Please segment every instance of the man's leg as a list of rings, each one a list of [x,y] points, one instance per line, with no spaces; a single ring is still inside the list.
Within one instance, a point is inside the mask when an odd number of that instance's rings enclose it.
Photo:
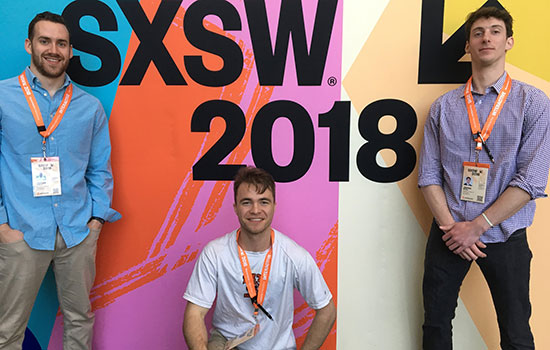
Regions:
[[[97,242],[99,231],[92,230],[85,240],[75,247],[67,248],[63,239],[58,231],[56,241],[56,249],[54,257],[54,270],[59,300],[64,322],[64,335],[63,339],[64,349],[74,350],[79,349],[91,349],[93,332],[94,316],[91,307],[89,296],[95,277],[95,261]]]
[[[35,250],[29,247],[25,240],[12,243],[0,243],[0,349],[21,349],[25,331],[38,291],[46,273],[53,255],[52,251]]]
[[[486,252],[487,258],[477,260],[490,288],[497,315],[501,338],[501,346],[503,350],[516,350],[535,349],[533,337],[529,324],[531,313],[531,306],[529,296],[530,264],[532,256],[527,240],[525,230],[517,230],[506,243],[487,244]]]
[[[449,250],[442,239],[443,233],[434,221],[431,228],[427,244],[424,268],[423,293],[425,316],[423,327],[423,350],[447,350],[452,349],[452,320],[455,316],[455,312],[460,286],[471,264]]]

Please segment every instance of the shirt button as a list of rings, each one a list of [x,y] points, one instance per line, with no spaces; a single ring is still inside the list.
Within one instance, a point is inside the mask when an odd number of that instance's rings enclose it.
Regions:
[[[54,137],[52,135],[51,140],[54,141]]]
[[[54,207],[58,207],[58,203],[56,203],[55,202]]]
[[[47,97],[47,93],[42,94]]]

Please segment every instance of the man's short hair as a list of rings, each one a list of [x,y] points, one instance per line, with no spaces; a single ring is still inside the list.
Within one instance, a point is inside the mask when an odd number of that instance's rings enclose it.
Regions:
[[[466,20],[465,24],[465,28],[467,40],[469,42],[471,29],[475,21],[481,18],[495,18],[503,21],[505,25],[507,38],[513,36],[513,18],[507,10],[494,7],[482,7],[477,10],[469,14]]]
[[[69,41],[70,39],[70,33],[69,29],[66,24],[64,18],[60,15],[52,13],[52,12],[47,11],[38,14],[33,18],[29,24],[28,29],[28,39],[32,41],[34,34],[35,25],[40,21],[48,21],[61,24],[64,25],[69,33]]]
[[[272,192],[274,203],[275,201],[275,183],[273,177],[266,171],[262,169],[249,166],[245,167],[241,167],[237,173],[234,179],[234,199],[236,203],[237,194],[239,186],[244,183],[254,185],[258,193],[262,194],[268,189]]]

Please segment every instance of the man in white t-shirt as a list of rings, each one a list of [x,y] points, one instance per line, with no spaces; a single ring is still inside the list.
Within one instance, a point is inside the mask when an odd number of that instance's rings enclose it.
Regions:
[[[294,309],[293,294],[296,287],[309,305],[316,312],[302,349],[319,349],[328,335],[336,319],[336,312],[331,293],[311,255],[291,239],[271,228],[275,207],[275,184],[272,176],[263,170],[251,167],[240,168],[234,182],[235,210],[240,223],[240,228],[208,243],[200,255],[188,284],[184,297],[188,301],[183,322],[183,333],[190,350],[213,350],[236,347],[240,350],[278,350],[297,349],[292,329]],[[210,338],[205,323],[205,316],[213,304],[216,299]]]

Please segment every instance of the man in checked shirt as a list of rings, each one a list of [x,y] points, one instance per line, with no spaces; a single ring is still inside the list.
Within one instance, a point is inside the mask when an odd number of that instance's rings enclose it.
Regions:
[[[532,224],[535,210],[535,198],[546,197],[544,191],[547,183],[550,160],[550,101],[543,92],[527,84],[511,79],[505,71],[505,55],[514,45],[511,16],[507,11],[491,7],[483,7],[469,15],[465,25],[467,38],[465,50],[471,56],[472,78],[468,83],[443,95],[432,104],[424,132],[424,140],[420,157],[418,184],[435,218],[427,241],[423,287],[425,318],[423,328],[423,349],[452,350],[452,331],[451,322],[454,317],[460,286],[473,260],[477,262],[490,288],[498,319],[502,349],[534,349],[534,343],[529,324],[531,309],[529,294],[530,263],[532,256],[526,237],[526,228]],[[466,177],[471,177],[473,186],[464,186],[463,182]]]

